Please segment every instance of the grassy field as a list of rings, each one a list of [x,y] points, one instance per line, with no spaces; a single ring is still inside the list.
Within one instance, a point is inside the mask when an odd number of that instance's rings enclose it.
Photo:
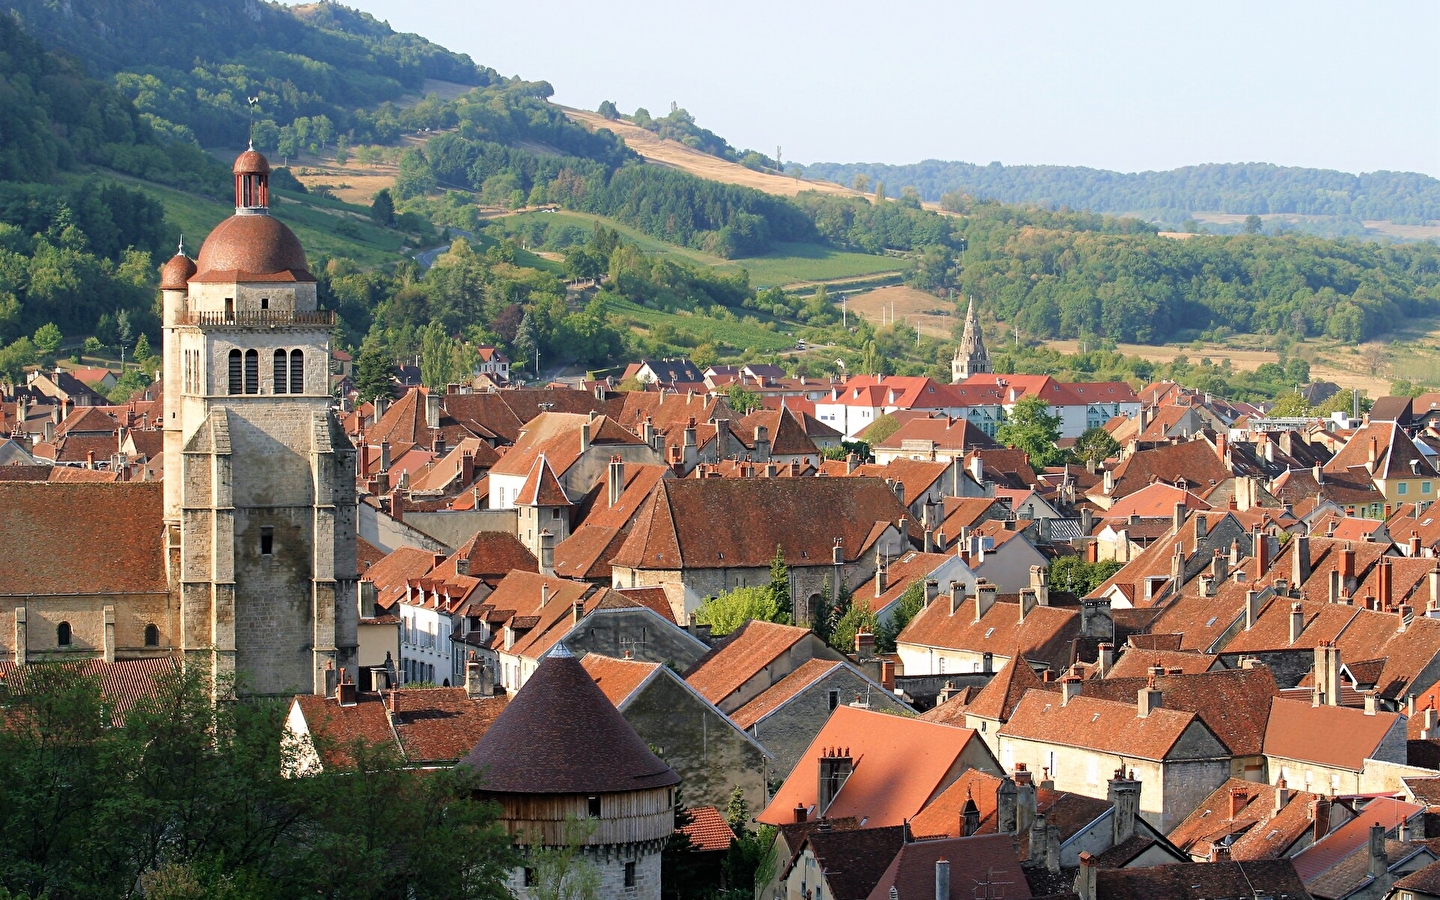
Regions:
[[[753,316],[748,321],[743,317],[736,321],[712,318],[680,312],[669,312],[644,307],[627,300],[608,302],[606,310],[626,321],[632,327],[653,333],[658,329],[673,330],[676,335],[688,336],[697,344],[706,343],[714,345],[723,356],[746,351],[758,353],[779,351],[793,348],[795,339],[793,335],[766,328]]]
[[[842,251],[816,244],[785,243],[763,256],[728,260],[700,251],[663,242],[627,226],[606,218],[571,212],[540,212],[536,211],[500,217],[492,221],[512,233],[528,222],[540,221],[553,225],[572,225],[589,235],[597,222],[618,232],[627,240],[647,253],[659,254],[723,270],[745,269],[749,272],[752,285],[762,287],[810,282],[822,282],[901,270],[894,258]]]
[[[398,257],[406,236],[398,232],[381,228],[335,201],[327,201],[275,190],[272,215],[291,227],[305,248],[309,258],[346,256],[367,267],[393,263]],[[109,175],[115,180],[139,187],[163,205],[167,219],[182,232],[191,253],[197,252],[204,238],[219,222],[233,214],[233,205],[173,189],[116,175]]]

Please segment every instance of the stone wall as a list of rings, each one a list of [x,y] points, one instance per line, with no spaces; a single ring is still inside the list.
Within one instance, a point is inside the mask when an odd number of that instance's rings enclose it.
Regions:
[[[750,728],[750,732],[774,757],[770,770],[771,782],[777,784],[787,778],[825,724],[835,707],[831,705],[830,692],[835,692],[835,705],[850,705],[858,694],[873,710],[909,711],[906,705],[847,665],[840,665]]]

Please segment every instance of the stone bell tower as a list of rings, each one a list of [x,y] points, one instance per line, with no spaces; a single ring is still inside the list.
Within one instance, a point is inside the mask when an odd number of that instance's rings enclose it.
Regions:
[[[171,584],[178,609],[177,629],[186,665],[203,666],[221,680],[238,675],[242,691],[255,694],[322,693],[337,670],[348,668],[353,682],[358,624],[356,541],[355,453],[330,406],[329,385],[331,312],[318,309],[316,285],[298,238],[268,212],[268,160],[251,148],[235,162],[235,214],[212,230],[194,262],[179,253],[162,268],[164,345],[165,513],[171,551]]]
[[[952,360],[952,382],[959,384],[975,374],[985,374],[993,371],[988,353],[984,345],[973,296],[969,302],[962,338]]]

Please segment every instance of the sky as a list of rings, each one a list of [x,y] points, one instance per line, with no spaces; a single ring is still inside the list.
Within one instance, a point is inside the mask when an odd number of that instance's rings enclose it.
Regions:
[[[555,102],[590,109],[609,98],[627,115],[639,105],[660,116],[675,102],[735,146],[773,154],[778,144],[786,161],[906,163],[931,158],[983,163],[1083,165],[1129,172],[1211,162],[1265,162],[1356,171],[1415,170],[1440,177],[1440,107],[1434,87],[1434,48],[1440,36],[1440,1],[1341,3],[1326,0],[1177,3],[1108,1],[1086,3],[944,0],[933,2],[649,2],[645,0],[505,2],[490,0],[345,0],[405,31],[414,31],[503,73],[552,83]]]

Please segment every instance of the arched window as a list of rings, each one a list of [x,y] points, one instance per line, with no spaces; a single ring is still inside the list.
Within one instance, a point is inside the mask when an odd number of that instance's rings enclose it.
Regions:
[[[258,352],[252,349],[245,352],[244,365],[244,394],[258,394]]]
[[[70,623],[62,621],[57,627],[57,644],[62,647],[71,645],[72,641],[72,633]]]
[[[290,352],[290,369],[289,373],[290,385],[290,394],[304,394],[304,354],[299,348]]]
[[[229,375],[228,394],[235,395],[242,393],[242,355],[240,350],[234,349],[229,352],[228,360],[229,366]]]
[[[283,394],[287,392],[288,382],[287,378],[288,360],[287,352],[283,349],[276,349],[273,355],[273,393],[278,394]]]
[[[144,645],[147,647],[158,647],[159,643],[159,634],[158,627],[153,624],[147,624],[144,630]]]

